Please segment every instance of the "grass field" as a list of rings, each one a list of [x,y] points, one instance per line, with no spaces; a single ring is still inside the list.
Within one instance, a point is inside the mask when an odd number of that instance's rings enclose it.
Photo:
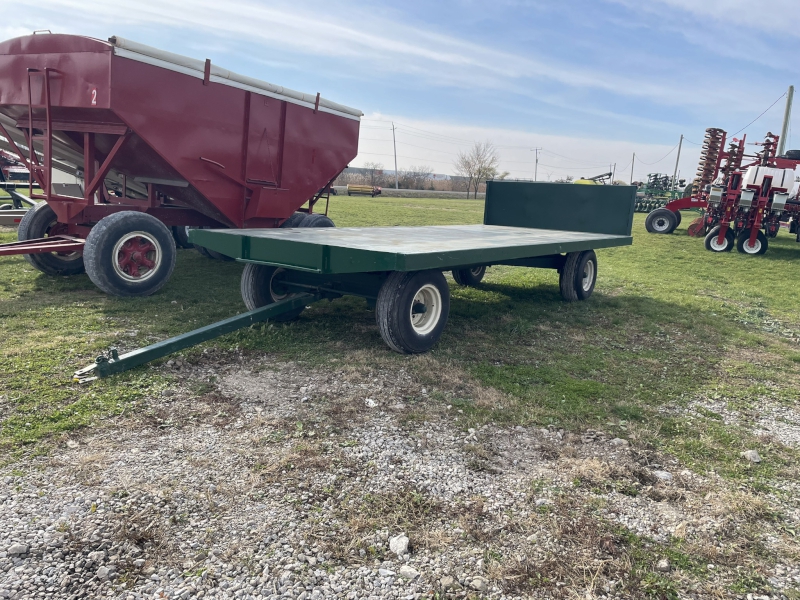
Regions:
[[[757,411],[761,402],[796,406],[800,367],[800,307],[796,295],[800,269],[800,245],[783,232],[762,258],[704,252],[701,241],[684,235],[690,216],[686,213],[682,227],[671,237],[645,234],[642,214],[635,217],[633,247],[598,251],[600,274],[594,297],[587,303],[565,304],[559,298],[556,272],[506,267],[493,267],[479,290],[454,287],[450,321],[440,344],[427,357],[405,357],[391,353],[381,341],[371,312],[362,299],[348,298],[312,306],[297,322],[283,326],[259,326],[221,338],[209,345],[270,354],[316,366],[339,360],[391,366],[404,365],[442,391],[439,400],[455,403],[465,415],[464,427],[490,420],[500,423],[554,425],[575,431],[599,426],[676,457],[692,469],[711,470],[756,490],[768,487],[768,482],[794,471],[798,451],[728,423],[711,409],[687,419],[682,411],[698,398],[719,399],[740,412]],[[174,277],[160,293],[147,299],[115,299],[98,292],[85,275],[69,278],[45,277],[18,257],[0,258],[0,420],[0,447],[9,459],[26,452],[46,452],[56,434],[100,422],[105,417],[130,410],[132,402],[170,386],[168,375],[148,367],[82,387],[69,376],[111,345],[128,350],[240,312],[239,265],[209,260],[189,250],[180,252]],[[451,224],[481,222],[483,201],[461,200],[340,198],[332,200],[330,216],[341,226]],[[767,459],[755,468],[738,457],[744,449],[756,449]],[[470,396],[464,382],[477,384],[490,393]],[[0,241],[15,240],[15,230],[0,232]],[[189,360],[203,351],[201,346],[184,353]]]

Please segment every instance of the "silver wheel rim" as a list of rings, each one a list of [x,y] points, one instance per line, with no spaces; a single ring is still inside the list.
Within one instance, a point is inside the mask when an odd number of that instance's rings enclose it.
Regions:
[[[718,240],[719,235],[717,232],[712,238],[710,244],[711,249],[715,251],[720,252],[726,250],[728,246],[728,240],[727,236],[723,236],[723,241],[721,244]]]
[[[412,327],[417,334],[422,335],[426,335],[435,329],[440,319],[442,312],[442,304],[441,295],[437,287],[431,284],[427,284],[418,290],[414,297],[409,313]],[[424,312],[419,311],[419,306],[424,307]]]
[[[482,274],[484,267],[476,267],[471,269],[470,268],[470,273],[475,277],[480,277]]]
[[[594,261],[590,260],[585,264],[582,280],[582,287],[583,291],[588,292],[592,287],[594,281],[595,273],[595,266]]]
[[[670,223],[666,217],[660,216],[662,217],[656,217],[653,221],[653,229],[657,232],[662,232],[666,231],[669,227]]]
[[[743,245],[743,249],[746,254],[758,254],[761,249],[762,245],[761,241],[758,238],[754,241],[752,246],[750,246],[750,242],[748,238],[747,240],[745,240]]]
[[[152,234],[142,231],[134,231],[121,238],[114,246],[112,254],[112,265],[116,274],[126,281],[137,283],[145,281],[152,277],[158,270],[162,262],[163,254],[160,244]],[[137,268],[138,276],[134,276],[128,273],[120,263],[120,256],[123,252],[125,244],[138,240],[145,240],[153,245],[153,249],[145,253],[146,258],[153,263],[153,267],[145,267],[143,271],[141,266]]]
[[[289,292],[281,293],[277,293],[273,285],[275,278],[278,274],[282,273],[286,270],[282,268],[276,268],[273,272],[269,284],[269,288],[270,294],[274,302],[277,302],[283,300],[293,295]]]

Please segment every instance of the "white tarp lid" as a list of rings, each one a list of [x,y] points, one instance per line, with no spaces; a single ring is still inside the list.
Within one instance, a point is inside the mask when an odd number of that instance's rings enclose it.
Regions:
[[[203,78],[205,70],[205,61],[194,59],[135,42],[113,35],[108,41],[115,47],[115,54],[125,57],[185,73],[197,77]],[[316,95],[303,93],[223,69],[211,63],[211,81],[224,84],[281,99],[297,104],[313,108],[316,102]],[[320,97],[318,106],[322,111],[358,119],[363,116],[363,112],[357,109],[339,104]]]

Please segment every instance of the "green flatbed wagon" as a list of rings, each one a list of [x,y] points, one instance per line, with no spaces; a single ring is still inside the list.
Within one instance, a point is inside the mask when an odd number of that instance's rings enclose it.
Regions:
[[[362,296],[375,308],[379,333],[390,348],[401,353],[427,352],[439,339],[448,319],[450,292],[443,271],[451,271],[458,285],[479,285],[488,266],[503,265],[558,269],[561,295],[566,301],[584,300],[592,296],[598,271],[596,249],[630,244],[636,188],[628,186],[581,186],[545,183],[489,181],[487,187],[483,225],[357,228],[305,227],[285,229],[191,230],[190,241],[245,263],[240,290],[249,312],[122,356],[100,357],[97,363],[75,374],[80,378],[95,370],[100,376],[118,372],[259,321],[294,319],[313,301],[351,295]]]

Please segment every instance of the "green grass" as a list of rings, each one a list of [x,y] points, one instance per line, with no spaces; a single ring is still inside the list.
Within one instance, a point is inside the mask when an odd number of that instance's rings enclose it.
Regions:
[[[761,398],[794,405],[800,374],[800,305],[796,299],[796,283],[800,277],[800,245],[783,232],[763,257],[705,252],[702,240],[684,234],[692,216],[686,213],[683,226],[671,236],[648,235],[641,214],[634,219],[634,246],[598,251],[600,275],[594,296],[586,303],[564,304],[560,299],[555,271],[494,266],[479,289],[453,287],[450,321],[440,344],[426,357],[405,357],[390,353],[379,337],[372,312],[362,299],[348,298],[312,306],[297,322],[284,326],[261,325],[223,337],[204,346],[267,353],[317,366],[337,361],[407,367],[437,390],[435,397],[462,410],[464,427],[490,420],[513,424],[553,424],[573,430],[596,426],[675,456],[696,470],[712,469],[757,488],[785,472],[798,457],[795,451],[753,437],[743,428],[724,424],[714,411],[698,411],[688,418],[681,411],[695,397],[717,398],[734,408],[759,404]],[[98,292],[86,277],[50,278],[38,273],[19,257],[0,258],[0,354],[4,376],[0,382],[0,446],[14,455],[28,444],[43,452],[54,435],[135,408],[134,402],[171,385],[165,375],[146,367],[83,387],[72,382],[69,375],[111,345],[128,350],[240,312],[243,307],[238,291],[241,265],[207,260],[193,251],[180,251],[174,277],[161,293],[147,299],[115,299]],[[338,197],[331,200],[330,215],[339,226],[406,225],[476,223],[482,220],[483,201]],[[753,468],[738,458],[740,450],[756,448],[766,460]],[[502,392],[496,396],[474,394],[474,384]],[[13,241],[15,232],[0,233],[1,241]],[[183,353],[192,359],[202,351],[199,347]]]

